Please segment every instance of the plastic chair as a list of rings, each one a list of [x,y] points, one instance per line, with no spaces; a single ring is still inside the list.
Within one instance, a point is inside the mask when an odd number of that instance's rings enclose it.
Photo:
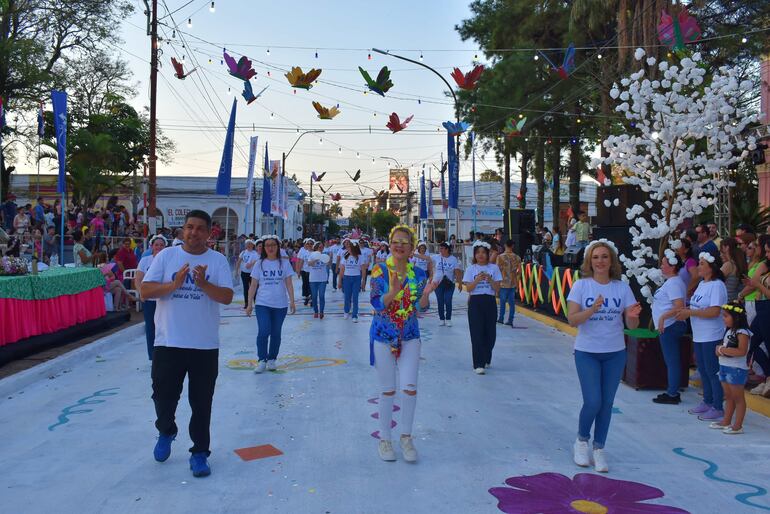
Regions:
[[[127,289],[128,294],[132,296],[136,300],[135,304],[137,313],[141,311],[141,304],[140,295],[138,291],[134,289]],[[137,269],[129,269],[123,271],[123,280],[129,280],[134,281]]]

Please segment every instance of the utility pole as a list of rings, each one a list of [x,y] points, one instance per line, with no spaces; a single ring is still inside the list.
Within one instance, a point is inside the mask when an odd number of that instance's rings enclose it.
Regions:
[[[150,139],[149,144],[149,215],[154,217],[156,213],[156,164],[157,160],[156,149],[156,140],[157,124],[156,119],[157,97],[158,46],[158,33],[157,29],[158,21],[157,15],[158,7],[158,0],[152,0],[152,7],[149,13],[150,19],[151,50],[150,71],[150,106],[149,135]]]

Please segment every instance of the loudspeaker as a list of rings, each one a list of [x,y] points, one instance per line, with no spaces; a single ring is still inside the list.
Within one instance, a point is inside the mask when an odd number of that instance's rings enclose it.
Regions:
[[[532,247],[534,244],[534,235],[530,232],[525,232],[523,233],[510,235],[507,239],[513,241],[513,251],[522,258],[529,254],[531,255],[532,251]]]
[[[600,226],[633,226],[633,220],[626,219],[626,207],[636,205],[643,205],[648,199],[648,195],[644,194],[638,186],[622,185],[597,187],[596,206],[597,214],[592,220],[594,224]],[[605,202],[609,203],[608,207]]]
[[[503,232],[506,239],[509,238],[515,234],[519,234],[527,232],[534,234],[535,228],[535,211],[531,209],[509,209],[503,213]]]
[[[573,268],[579,268],[583,261],[584,247],[578,246],[569,246],[565,251],[563,255],[563,263]]]

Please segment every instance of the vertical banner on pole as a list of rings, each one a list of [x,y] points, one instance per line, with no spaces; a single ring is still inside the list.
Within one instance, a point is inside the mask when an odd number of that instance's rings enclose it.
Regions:
[[[282,194],[281,201],[281,210],[284,221],[288,221],[288,177],[282,174],[282,179],[281,190]]]
[[[265,156],[263,175],[262,190],[261,213],[265,216],[271,216],[271,201],[272,197],[271,190],[271,183],[270,168],[268,154],[268,143],[265,141]]]
[[[232,163],[234,140],[235,119],[236,115],[237,100],[234,99],[228,124],[224,147],[216,184],[216,194],[226,196],[230,194],[231,186]]]
[[[432,180],[432,172],[429,168],[429,175],[428,180],[429,184],[428,187],[428,203],[427,207],[428,211],[428,217],[432,219],[434,217],[433,198],[433,192],[434,186]]]
[[[455,146],[455,142],[453,136],[447,132],[448,162],[448,207],[458,209],[459,193],[459,161]]]
[[[427,207],[425,187],[425,178],[423,173],[420,179],[420,199],[419,216],[420,220],[426,220],[428,216]]]
[[[60,250],[59,259],[62,264],[64,263],[64,229],[66,206],[66,148],[67,126],[67,93],[62,91],[53,90],[51,94],[54,118],[54,126],[56,138],[59,169],[57,184],[57,193],[62,194],[62,200],[61,204],[62,212],[60,230]]]
[[[254,173],[257,149],[258,136],[254,136],[250,137],[249,154],[248,171],[245,198],[244,233],[248,233],[247,226],[247,221],[249,217],[249,208],[252,201],[252,192],[254,184]],[[254,227],[252,231],[257,231]]]
[[[272,190],[270,211],[273,216],[280,217],[282,216],[281,204],[282,202],[282,194],[281,185],[282,181],[281,170],[281,160],[274,160],[270,162],[270,175],[272,178]]]

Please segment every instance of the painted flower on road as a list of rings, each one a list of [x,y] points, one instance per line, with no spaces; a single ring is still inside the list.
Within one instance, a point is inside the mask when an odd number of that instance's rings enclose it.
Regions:
[[[610,479],[603,476],[585,473],[576,474],[573,479],[557,473],[542,473],[538,475],[511,477],[504,482],[511,487],[494,487],[488,491],[499,500],[498,509],[509,514],[541,514],[572,513],[609,514],[629,513],[688,514],[685,510],[660,504],[642,503],[646,500],[662,498],[665,494],[659,489],[639,483],[627,481]]]

